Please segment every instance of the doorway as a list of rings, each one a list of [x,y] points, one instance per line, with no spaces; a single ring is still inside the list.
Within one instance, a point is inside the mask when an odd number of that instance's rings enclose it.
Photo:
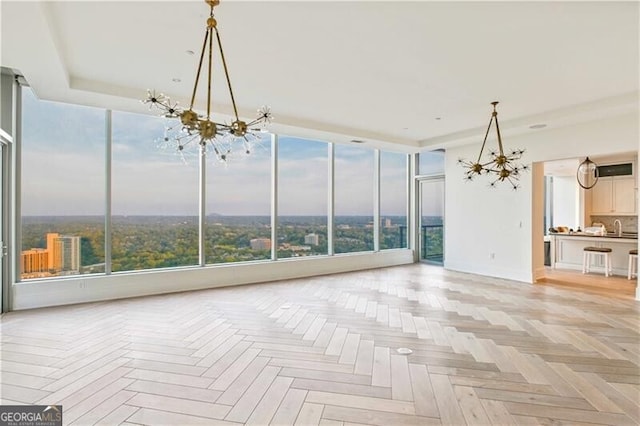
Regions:
[[[420,188],[419,243],[420,260],[427,263],[439,265],[444,265],[444,187],[445,181],[443,176],[438,177],[419,179]]]

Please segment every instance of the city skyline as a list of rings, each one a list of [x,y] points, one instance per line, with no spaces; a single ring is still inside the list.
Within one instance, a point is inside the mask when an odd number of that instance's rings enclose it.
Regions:
[[[101,273],[122,271],[178,267],[198,264],[202,252],[208,264],[226,263],[270,259],[273,236],[269,217],[238,217],[216,216],[207,221],[204,230],[200,230],[196,216],[157,216],[115,217],[110,232],[106,232],[103,216],[86,217],[38,216],[24,218],[21,229],[21,247],[22,280],[63,275]],[[283,216],[277,228],[276,250],[278,258],[328,255],[331,245],[335,253],[344,253],[370,251],[374,249],[374,229],[372,216],[337,216],[332,241],[328,236],[326,216]],[[407,233],[405,216],[382,216],[380,220],[380,250],[405,247]],[[443,223],[437,219],[427,221],[435,225]],[[203,236],[204,246],[198,240]],[[436,233],[442,233],[442,225]],[[106,251],[107,241],[111,249]]]

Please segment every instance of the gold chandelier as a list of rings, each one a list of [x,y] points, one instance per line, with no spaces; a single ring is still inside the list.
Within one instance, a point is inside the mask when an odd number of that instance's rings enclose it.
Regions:
[[[521,172],[528,170],[528,166],[516,163],[522,156],[525,151],[521,149],[512,150],[507,156],[504,151],[499,126],[496,108],[498,101],[492,102],[493,110],[477,160],[474,162],[467,160],[459,159],[458,163],[468,170],[465,173],[465,180],[471,181],[477,175],[487,174],[493,176],[494,180],[490,182],[490,187],[495,187],[498,182],[508,181],[512,186],[514,190],[518,188],[518,181]],[[490,160],[482,163],[482,157],[485,147],[491,126],[494,121],[496,129],[498,145],[498,150],[492,150],[489,152]]]
[[[252,142],[259,139],[258,132],[264,131],[256,126],[269,124],[273,118],[269,107],[264,106],[259,109],[257,118],[247,123],[239,119],[227,66],[214,13],[214,7],[219,5],[219,0],[204,0],[210,7],[210,14],[206,22],[206,29],[192,93],[190,104],[188,109],[181,108],[177,103],[172,103],[169,97],[151,90],[147,90],[147,97],[141,102],[148,104],[150,108],[157,108],[165,118],[179,118],[180,122],[177,126],[167,126],[165,135],[161,142],[163,146],[171,146],[184,160],[184,151],[191,146],[199,146],[202,154],[206,154],[207,149],[212,150],[218,160],[224,162],[240,143],[245,154],[250,154]],[[214,33],[225,75],[235,119],[229,124],[216,122],[211,119],[211,97]],[[208,69],[206,115],[199,114],[193,110],[198,85],[206,52],[208,59]]]

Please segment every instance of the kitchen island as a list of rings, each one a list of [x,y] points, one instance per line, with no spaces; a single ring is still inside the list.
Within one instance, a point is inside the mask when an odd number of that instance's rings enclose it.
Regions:
[[[582,270],[583,256],[583,249],[588,246],[603,247],[607,247],[612,249],[611,257],[613,274],[626,276],[628,271],[628,262],[629,250],[638,248],[638,243],[637,234],[634,236],[614,236],[610,235],[600,236],[596,236],[580,233],[559,233],[550,235],[551,247],[550,246],[551,267],[555,269],[563,269]],[[591,273],[596,272],[604,272],[604,263],[599,256],[597,261],[592,262]]]

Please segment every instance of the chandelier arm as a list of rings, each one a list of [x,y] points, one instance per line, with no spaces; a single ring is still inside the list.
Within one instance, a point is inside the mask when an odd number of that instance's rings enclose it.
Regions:
[[[166,112],[169,112],[170,106],[168,102],[167,103],[160,101],[155,102],[162,108],[164,108]]]
[[[193,89],[192,96],[189,110],[193,110],[197,88],[200,77],[201,70],[205,53],[207,41],[209,37],[209,28],[207,28],[204,39],[201,52],[200,58]]]
[[[261,115],[253,120],[251,122],[247,123],[247,127],[249,128],[263,121],[264,120],[264,116]],[[250,129],[253,130],[260,130],[258,129]]]
[[[226,61],[221,42],[220,36],[216,26],[215,31],[218,45],[220,52],[226,79],[233,107],[236,120],[239,120],[236,104],[229,75]]]

